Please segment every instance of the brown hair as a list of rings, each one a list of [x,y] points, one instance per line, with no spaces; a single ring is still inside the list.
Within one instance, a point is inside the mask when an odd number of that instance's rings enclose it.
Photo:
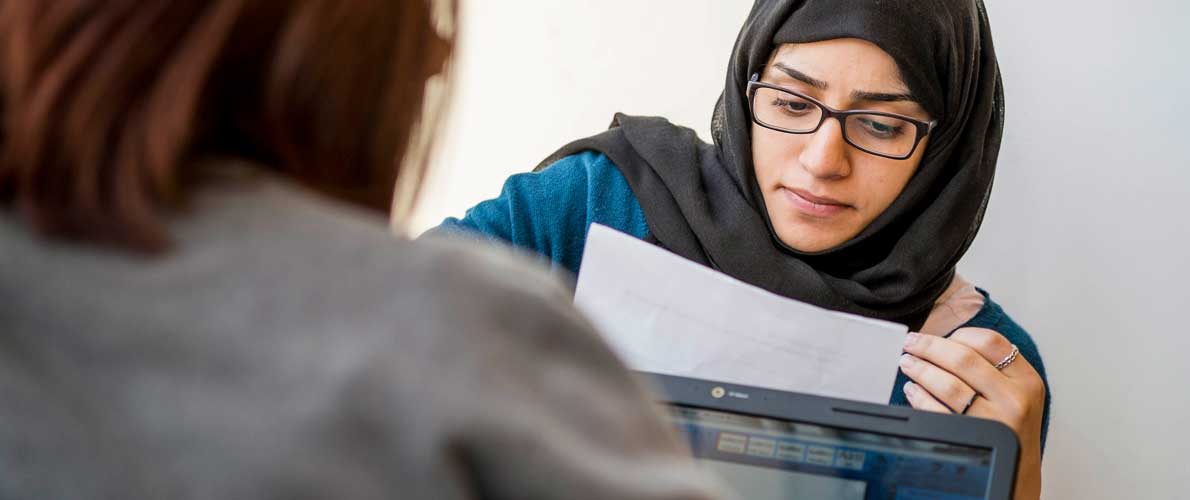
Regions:
[[[177,0],[146,2],[131,0],[0,0],[0,206],[14,207],[35,229],[50,235],[113,243],[145,251],[161,250],[169,243],[160,216],[178,205],[196,181],[201,158],[215,156],[236,156],[274,169],[327,193],[380,209],[389,209],[401,165],[420,178],[421,162],[403,162],[420,118],[427,79],[442,69],[453,45],[452,35],[439,35],[436,14],[454,17],[454,3],[425,0]]]

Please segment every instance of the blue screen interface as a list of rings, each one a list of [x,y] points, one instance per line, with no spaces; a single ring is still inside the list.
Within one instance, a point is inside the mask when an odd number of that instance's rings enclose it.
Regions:
[[[700,463],[742,498],[754,500],[810,498],[815,499],[873,500],[972,500],[985,498],[990,481],[992,450],[793,422],[676,405],[666,405],[670,420],[688,440],[692,451]]]

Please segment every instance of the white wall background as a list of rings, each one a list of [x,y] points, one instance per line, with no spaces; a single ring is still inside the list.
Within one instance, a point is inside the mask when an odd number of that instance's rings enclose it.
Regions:
[[[1007,92],[1007,126],[993,198],[982,232],[960,270],[992,293],[1033,334],[1044,352],[1054,395],[1053,419],[1045,462],[1045,498],[1060,499],[1190,498],[1190,327],[1185,326],[1190,303],[1184,291],[1190,273],[1190,107],[1190,6],[1175,0],[1084,1],[987,0]],[[438,161],[412,226],[419,231],[498,193],[505,176],[527,170],[564,143],[605,129],[614,111],[667,116],[708,136],[711,107],[721,89],[730,46],[751,3],[747,0],[472,0],[465,2],[455,105]]]

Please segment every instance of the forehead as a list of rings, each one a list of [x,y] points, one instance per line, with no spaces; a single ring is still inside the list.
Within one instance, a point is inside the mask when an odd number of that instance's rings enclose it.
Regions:
[[[867,91],[896,92],[907,92],[908,88],[894,59],[880,47],[870,42],[854,38],[842,38],[809,43],[783,44],[775,49],[770,57],[768,75],[780,74],[771,69],[773,65],[779,63],[826,82],[833,87],[842,86],[846,90],[859,89]]]

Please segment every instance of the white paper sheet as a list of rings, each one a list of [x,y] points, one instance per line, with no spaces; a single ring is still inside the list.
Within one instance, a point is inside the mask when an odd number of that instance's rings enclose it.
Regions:
[[[767,292],[604,226],[592,225],[588,236],[574,302],[587,315],[631,369],[887,404],[895,379],[898,359],[907,329],[901,325],[827,310]]]

